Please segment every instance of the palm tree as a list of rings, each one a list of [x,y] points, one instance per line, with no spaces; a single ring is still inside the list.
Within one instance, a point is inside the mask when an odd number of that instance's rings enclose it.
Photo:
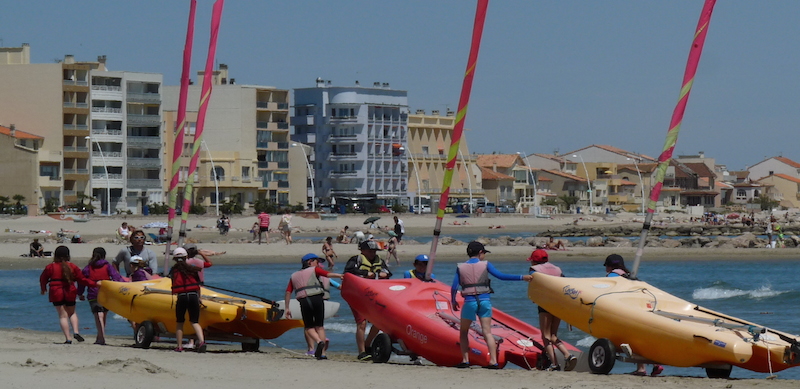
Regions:
[[[0,196],[0,213],[5,213],[6,205],[10,200],[10,198],[6,196]]]
[[[579,199],[575,196],[563,195],[558,197],[565,205],[566,207],[566,211],[570,209],[572,205],[577,204]]]

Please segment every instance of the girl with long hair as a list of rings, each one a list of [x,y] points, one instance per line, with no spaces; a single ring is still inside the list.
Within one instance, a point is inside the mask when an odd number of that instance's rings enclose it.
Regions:
[[[122,283],[123,279],[119,273],[106,259],[106,250],[100,246],[93,249],[92,256],[88,264],[82,271],[83,276],[93,281],[111,280]],[[82,283],[78,287],[78,293],[80,300],[88,299],[90,309],[94,317],[97,330],[97,334],[95,344],[105,345],[105,329],[108,309],[100,305],[97,301],[99,287],[89,287],[85,298],[83,290],[87,289]]]
[[[79,333],[79,326],[78,317],[75,313],[75,307],[77,295],[76,281],[86,286],[97,287],[99,283],[85,277],[79,267],[70,262],[70,255],[69,248],[65,246],[59,246],[55,249],[53,262],[47,265],[40,276],[41,295],[47,293],[49,288],[49,300],[54,306],[59,318],[60,327],[66,339],[65,344],[71,344],[73,338],[80,342],[85,340]],[[74,335],[70,334],[70,324],[71,324]]]

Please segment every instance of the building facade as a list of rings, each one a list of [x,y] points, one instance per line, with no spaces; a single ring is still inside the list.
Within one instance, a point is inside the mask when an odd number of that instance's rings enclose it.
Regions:
[[[374,83],[372,87],[339,87],[318,78],[315,87],[294,89],[294,115],[291,120],[294,130],[292,141],[308,144],[314,151],[308,158],[313,171],[316,200],[328,203],[346,204],[355,203],[364,206],[408,204],[408,104],[406,91],[390,89],[388,83]]]
[[[292,189],[289,178],[292,170],[304,175],[305,167],[290,167],[289,156],[289,135],[288,112],[289,91],[269,86],[240,85],[233,79],[229,78],[227,65],[221,63],[212,76],[213,91],[209,100],[201,142],[197,145],[199,156],[197,171],[194,178],[194,203],[214,208],[226,202],[235,202],[247,209],[260,199],[265,199],[282,206],[294,205],[304,202],[305,191],[298,188]],[[181,198],[188,174],[188,168],[196,133],[196,125],[204,73],[200,70],[195,84],[189,86],[185,134],[179,177],[179,189]],[[180,86],[164,86],[164,99],[167,145],[173,145]],[[166,191],[171,178],[172,146],[165,151],[167,166]]]

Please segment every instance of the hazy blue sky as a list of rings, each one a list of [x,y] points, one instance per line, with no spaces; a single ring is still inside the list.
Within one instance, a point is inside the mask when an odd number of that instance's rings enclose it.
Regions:
[[[690,44],[704,1],[573,1],[495,0],[490,3],[466,127],[466,138],[472,152],[564,153],[592,144],[606,144],[656,157],[660,153],[677,98]],[[227,0],[219,36],[218,62],[229,64],[230,76],[240,84],[269,85],[287,89],[313,86],[317,76],[342,86],[388,81],[392,88],[408,91],[410,109],[456,109],[475,12],[475,1],[459,0],[392,1],[372,0],[308,1]],[[721,0],[717,3],[675,154],[694,154],[702,150],[730,169],[740,170],[769,156],[781,155],[800,161],[795,135],[800,121],[800,44],[800,1],[767,1]],[[100,1],[77,0],[39,1],[0,0],[0,38],[6,47],[30,43],[33,63],[51,62],[73,53],[77,60],[95,60],[98,55],[107,55],[109,69],[163,73],[165,84],[178,85],[189,2],[174,0]],[[199,0],[193,68],[198,71],[204,65],[212,0]]]

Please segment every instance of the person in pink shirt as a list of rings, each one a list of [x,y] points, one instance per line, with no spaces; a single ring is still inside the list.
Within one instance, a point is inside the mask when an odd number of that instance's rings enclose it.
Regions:
[[[262,211],[258,216],[258,226],[259,224],[258,240],[259,246],[261,243],[261,239],[263,233],[265,235],[267,244],[269,243],[269,237],[268,232],[270,224],[270,215],[267,213]]]
[[[213,264],[209,257],[216,255],[224,254],[226,252],[215,252],[211,250],[201,250],[197,248],[196,244],[190,243],[183,246],[187,252],[188,258],[186,261],[187,264],[194,266],[200,269],[198,273],[202,285],[204,282],[204,269],[212,266]]]

